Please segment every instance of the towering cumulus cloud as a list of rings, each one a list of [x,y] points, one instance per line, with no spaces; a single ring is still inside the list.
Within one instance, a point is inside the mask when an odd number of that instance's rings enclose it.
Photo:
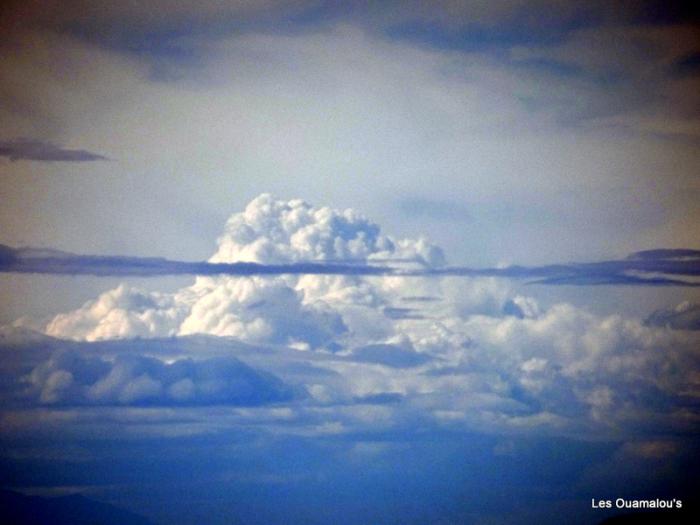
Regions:
[[[195,284],[174,294],[149,294],[123,286],[105,293],[76,311],[59,315],[48,324],[46,332],[56,337],[91,341],[100,339],[178,335],[200,333],[236,337],[244,341],[277,343],[316,347],[327,345],[350,332],[349,328],[361,329],[363,311],[368,315],[390,304],[385,292],[402,284],[397,280],[387,288],[385,284],[371,284],[354,277],[309,276],[298,277],[198,277]],[[218,240],[218,249],[209,261],[214,263],[245,262],[280,264],[307,261],[377,261],[387,259],[407,260],[431,267],[442,265],[445,260],[440,249],[424,240],[396,240],[381,234],[378,226],[351,210],[338,211],[327,208],[315,208],[300,200],[285,202],[276,200],[269,195],[262,195],[250,203],[242,213],[235,214],[228,220],[224,233]]]
[[[313,261],[343,265],[390,265],[430,270],[419,275],[292,274],[198,276],[192,284],[173,293],[144,292],[122,284],[73,311],[54,316],[42,334],[21,332],[16,326],[0,330],[0,352],[7,356],[0,368],[0,439],[44,439],[52,448],[56,436],[90,434],[96,451],[113,449],[109,439],[136,440],[135,448],[154,446],[156,461],[168,473],[171,462],[193,453],[196,480],[211,477],[237,492],[248,483],[279,501],[275,486],[302,487],[310,479],[335,479],[335,486],[353,485],[369,473],[367,494],[386,484],[398,493],[396,472],[413,471],[418,492],[425,495],[424,485],[443,486],[451,501],[462,501],[454,486],[469,486],[475,469],[495,470],[493,481],[501,491],[500,473],[512,468],[516,479],[530,479],[547,461],[548,494],[557,494],[560,476],[590,501],[590,485],[619,488],[618,476],[643,473],[643,482],[657,488],[668,478],[686,479],[678,474],[695,455],[700,389],[700,339],[696,304],[684,303],[673,310],[656,310],[647,319],[595,314],[567,303],[545,306],[511,288],[513,281],[488,277],[448,276],[437,271],[446,264],[441,250],[425,240],[396,240],[358,213],[314,207],[300,200],[281,201],[263,194],[229,219],[210,263],[251,262],[268,265]],[[113,457],[109,454],[94,463],[110,479]],[[540,485],[513,488],[539,498]],[[386,512],[403,512],[404,498]],[[547,450],[563,450],[550,462]],[[634,491],[644,483],[624,480]],[[287,522],[267,516],[262,522]]]
[[[689,323],[657,322],[670,316],[656,313],[651,322],[614,316],[600,317],[564,303],[543,310],[534,299],[512,293],[506,281],[491,278],[324,275],[224,276],[199,276],[192,285],[170,294],[144,292],[121,285],[74,311],[56,316],[46,327],[46,333],[57,338],[84,341],[197,335],[228,336],[244,343],[281,349],[314,350],[305,356],[332,376],[290,377],[320,403],[406,399],[438,425],[496,429],[545,427],[568,433],[591,425],[611,431],[635,432],[651,421],[666,423],[682,430],[689,427],[687,401],[697,393],[698,332],[672,329]],[[229,219],[210,262],[249,262],[277,264],[311,261],[372,264],[391,260],[393,264],[437,268],[446,263],[440,249],[425,240],[397,240],[382,234],[379,227],[354,211],[314,207],[300,200],[285,202],[263,194]],[[100,382],[91,385],[76,399],[82,402],[131,399],[131,390],[138,401],[164,402],[181,389],[159,379],[169,368],[163,366],[145,379],[136,373],[99,398]],[[50,401],[75,387],[71,368],[58,368],[52,372],[34,371],[33,385],[41,400]],[[288,379],[288,354],[281,353],[274,362],[258,363]]]

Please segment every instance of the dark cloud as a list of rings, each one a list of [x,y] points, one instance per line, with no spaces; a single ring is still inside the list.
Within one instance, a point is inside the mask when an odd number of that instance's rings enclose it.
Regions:
[[[476,269],[463,267],[448,267],[416,272],[412,275],[422,274],[460,276],[480,276],[525,279],[535,279],[529,282],[536,284],[561,285],[636,285],[659,286],[669,285],[698,287],[700,283],[679,278],[700,276],[700,250],[686,249],[660,249],[633,253],[625,259],[586,263],[570,263],[532,267],[516,266],[497,268]]]
[[[700,250],[690,249],[652,249],[633,253],[627,258],[631,260],[650,260],[654,261],[663,260],[695,260],[700,259]]]
[[[148,258],[138,257],[77,255],[54,250],[27,248],[14,249],[0,244],[0,272],[35,273],[46,274],[110,276],[139,276],[144,277],[174,275],[230,275],[245,276],[254,275],[311,274],[338,275],[380,275],[394,272],[391,268],[357,263],[353,261],[345,263],[324,261],[283,264],[264,264],[244,262],[236,263],[218,263],[174,261],[162,258]]]
[[[694,52],[696,53],[691,53],[677,60],[673,66],[673,72],[681,76],[694,76],[700,74],[700,52]]]
[[[655,311],[645,320],[645,324],[652,326],[662,326],[674,329],[687,330],[700,330],[700,304],[691,303],[686,301],[678,305],[672,309],[660,309]]]
[[[396,368],[409,368],[419,366],[433,360],[430,356],[423,354],[417,352],[411,348],[404,348],[400,346],[391,344],[374,344],[357,348],[353,350],[352,355],[353,360],[361,362],[373,363]]]
[[[641,277],[637,276],[612,273],[608,274],[602,273],[589,274],[567,275],[559,277],[546,278],[533,281],[529,284],[558,285],[585,286],[606,285],[621,285],[662,286],[678,286],[695,287],[700,286],[700,283],[665,277]]]
[[[433,349],[434,361],[415,367],[416,356],[426,356],[406,344],[366,345],[347,353],[301,351],[275,346],[246,348],[227,338],[198,337],[80,343],[55,340],[46,342],[47,348],[67,348],[70,352],[47,351],[43,357],[0,377],[26,378],[28,398],[24,404],[0,402],[0,482],[18,487],[101,487],[96,496],[140,512],[161,523],[210,523],[208,516],[221,516],[220,523],[293,523],[302,522],[377,523],[400,519],[401,523],[474,522],[475,511],[492,518],[495,523],[524,523],[495,514],[495,510],[520,515],[524,508],[549,509],[558,500],[582,502],[578,510],[525,519],[527,523],[551,523],[591,516],[591,523],[600,517],[585,507],[591,493],[624,490],[620,497],[663,497],[667,492],[692,504],[697,470],[698,457],[693,423],[697,408],[694,398],[697,334],[645,329],[631,321],[592,317],[563,306],[534,322],[505,321],[516,330],[495,326],[488,338],[475,333],[475,345],[462,353],[459,362]],[[305,384],[312,395],[281,406],[264,404],[254,409],[240,400],[251,383],[232,354],[256,368],[270,370],[289,384]],[[208,382],[221,385],[223,401],[215,403],[210,395],[187,402],[168,398],[168,392],[190,393]],[[26,361],[38,342],[28,341],[23,348],[0,343],[0,371],[13,354]],[[249,389],[256,392],[280,392],[266,379]],[[498,421],[513,421],[507,432],[499,429]],[[312,374],[324,364],[335,373]],[[490,497],[491,510],[479,506]],[[526,507],[512,502],[519,497]]]
[[[614,3],[597,0],[587,2],[540,0],[521,1],[509,0],[483,3],[442,0],[428,4],[416,2],[410,13],[400,17],[395,9],[388,8],[384,20],[388,32],[392,37],[404,39],[434,47],[465,51],[475,51],[487,49],[503,49],[515,45],[540,45],[551,46],[561,43],[574,31],[605,26],[648,25],[668,25],[698,21],[698,9],[689,2],[665,2],[654,0]]]
[[[0,157],[8,157],[11,161],[26,160],[45,162],[81,162],[103,160],[108,160],[107,157],[84,150],[78,150],[63,148],[50,143],[31,139],[16,139],[7,141],[0,141]]]
[[[697,45],[680,46],[651,40],[640,44],[638,36],[613,35],[613,46],[636,48],[646,67],[639,68],[638,60],[626,55],[617,58],[613,52],[602,69],[580,61],[577,49],[562,57],[548,56],[548,51],[565,44],[577,33],[593,30],[607,31],[622,28],[661,28],[675,36],[675,26],[698,24],[698,10],[691,3],[650,1],[614,3],[599,1],[585,2],[542,0],[531,1],[507,0],[486,3],[443,0],[432,2],[387,2],[370,6],[365,2],[315,2],[300,0],[253,2],[177,2],[158,0],[147,4],[48,0],[44,2],[11,2],[0,24],[3,35],[36,33],[62,35],[89,45],[137,57],[150,67],[150,80],[175,81],[192,76],[202,81],[199,68],[210,60],[210,42],[245,33],[294,34],[313,32],[336,25],[353,25],[370,34],[415,45],[466,52],[482,52],[506,66],[539,76],[545,82],[552,74],[563,82],[559,88],[521,97],[526,107],[555,107],[561,124],[579,125],[591,118],[623,114],[651,106],[665,113],[675,105],[688,102],[668,94],[669,53],[677,53],[679,71],[696,70]],[[537,52],[528,58],[513,59],[511,51],[520,46]],[[10,95],[24,101],[23,92],[12,89]],[[454,213],[436,209],[437,214]]]

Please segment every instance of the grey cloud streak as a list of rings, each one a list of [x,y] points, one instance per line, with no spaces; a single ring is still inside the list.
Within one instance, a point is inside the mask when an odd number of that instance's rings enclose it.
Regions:
[[[33,273],[37,274],[150,277],[180,275],[222,275],[245,276],[284,275],[336,275],[426,277],[489,277],[530,280],[530,284],[559,285],[635,285],[658,286],[700,286],[700,282],[686,279],[700,276],[700,250],[688,249],[665,249],[637,252],[623,259],[597,262],[556,264],[540,266],[511,266],[500,268],[474,268],[462,266],[426,267],[411,269],[390,264],[399,262],[420,264],[420,261],[381,261],[381,265],[366,261],[312,261],[283,264],[265,264],[250,262],[220,263],[175,261],[162,258],[80,255],[46,249],[21,248],[17,249],[0,244],[0,273]]]
[[[38,140],[21,138],[10,140],[0,141],[0,157],[5,157],[12,161],[27,160],[45,162],[81,162],[105,160],[109,160],[107,157],[81,149],[69,149],[60,147],[54,144]]]
[[[112,256],[75,255],[65,252],[27,248],[14,249],[0,244],[0,272],[29,273],[68,275],[117,276],[128,276],[149,277],[177,275],[231,275],[238,276],[295,274],[360,275],[379,275],[396,273],[392,268],[380,266],[371,266],[364,264],[328,262],[305,262],[273,265],[247,262],[221,263],[175,261],[162,258]]]

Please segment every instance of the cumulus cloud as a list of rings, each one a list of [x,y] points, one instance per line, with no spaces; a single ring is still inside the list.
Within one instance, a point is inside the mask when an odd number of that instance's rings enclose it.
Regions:
[[[48,336],[79,341],[121,340],[130,354],[166,347],[163,337],[185,342],[200,333],[218,337],[195,349],[172,351],[172,363],[123,357],[122,351],[103,358],[50,357],[35,365],[29,376],[37,403],[196,403],[211,399],[201,385],[200,364],[180,361],[187,355],[201,359],[234,355],[293,384],[301,384],[310,396],[294,410],[294,432],[328,432],[329,417],[336,433],[369,428],[401,428],[418,424],[450,429],[487,429],[493,432],[552,432],[570,434],[593,428],[603,432],[635,435],[662,424],[685,431],[692,422],[687,415],[700,391],[696,333],[665,329],[665,323],[596,315],[564,303],[543,309],[533,298],[513,292],[508,281],[492,276],[449,275],[442,251],[425,240],[398,240],[383,234],[378,226],[356,212],[317,208],[299,200],[281,201],[264,194],[229,219],[209,264],[226,264],[238,261],[263,265],[311,262],[389,261],[410,270],[418,265],[430,276],[380,276],[297,274],[259,276],[206,275],[197,277],[194,283],[173,293],[143,292],[123,285],[71,312],[58,315],[45,326]],[[644,252],[623,260],[566,267],[581,273],[628,271],[629,265],[661,265],[670,273],[696,263],[696,252]],[[249,348],[231,346],[233,341],[254,345]],[[234,396],[227,389],[211,396]],[[679,314],[695,311],[692,306],[684,306]],[[561,267],[547,268],[539,271],[562,272]],[[266,393],[269,384],[257,385]]]
[[[694,349],[699,341],[670,332],[644,326],[642,322],[617,316],[600,317],[568,305],[556,305],[536,319],[483,319],[468,321],[469,331],[487,356],[480,365],[507,378],[514,397],[547,412],[575,420],[585,420],[613,428],[619,426],[629,429],[664,420],[672,426],[686,427],[684,408],[698,393],[698,379],[695,372],[700,364]]]
[[[90,301],[77,310],[69,313],[56,315],[47,325],[45,332],[49,335],[89,341],[93,340],[164,335],[166,336],[175,335],[177,323],[187,315],[184,306],[176,301],[174,296],[168,294],[148,293],[133,289],[125,285],[120,286],[100,295],[96,300]]]
[[[28,395],[42,405],[212,405],[217,404],[251,406],[288,401],[302,394],[301,390],[293,388],[271,374],[253,369],[235,358],[231,357],[200,360],[180,359],[169,363],[155,358],[135,355],[119,356],[113,361],[74,352],[57,351],[46,361],[35,367],[25,379],[28,386]]]
[[[193,285],[172,294],[145,293],[123,286],[105,293],[77,310],[56,316],[46,327],[47,334],[57,337],[90,340],[117,338],[167,336],[200,333],[235,337],[248,342],[298,345],[302,348],[328,346],[337,338],[372,332],[379,338],[391,332],[389,319],[384,327],[377,327],[373,319],[377,308],[391,306],[386,295],[407,283],[400,279],[384,283],[369,283],[352,275],[354,265],[348,264],[349,275],[274,275],[265,277],[199,276]],[[399,260],[417,261],[429,269],[445,263],[440,249],[425,240],[398,240],[381,234],[379,227],[356,212],[314,207],[300,200],[280,201],[268,195],[262,195],[250,203],[243,212],[233,215],[227,223],[216,252],[208,261],[213,264],[250,263],[265,265],[307,262],[339,262]]]
[[[206,333],[225,336],[233,336],[246,341],[291,344],[298,342],[316,347],[324,344],[346,331],[342,317],[320,300],[306,304],[302,294],[281,280],[267,280],[258,278],[240,279],[223,278],[208,280],[201,278],[188,292],[194,295],[189,313],[177,330],[181,334]]]
[[[285,426],[275,431],[309,435],[324,434],[333,422],[333,433],[405,431],[416,426],[434,431],[575,435],[589,431],[600,437],[638,439],[665,429],[681,435],[691,431],[697,418],[696,405],[700,394],[698,340],[696,333],[646,326],[640,321],[614,316],[598,316],[562,303],[539,313],[537,317],[474,315],[467,318],[401,319],[395,331],[402,335],[383,338],[381,342],[330,351],[300,351],[280,345],[243,345],[232,338],[195,336],[160,339],[137,339],[84,343],[49,340],[40,341],[46,356],[36,356],[20,347],[23,363],[7,364],[15,370],[2,372],[2,384],[11,385],[24,367],[31,363],[22,383],[3,397],[45,406],[89,405],[112,406],[190,406],[226,404],[243,406],[288,401]],[[259,420],[261,413],[240,413],[232,424],[245,424]],[[27,349],[38,344],[28,340]]]
[[[628,455],[657,458],[677,448],[676,435],[695,436],[697,427],[697,333],[615,316],[598,316],[564,304],[547,308],[514,293],[496,274],[544,279],[551,284],[676,284],[680,278],[648,275],[659,261],[633,260],[598,266],[513,270],[483,274],[441,266],[439,250],[423,240],[394,240],[357,214],[262,198],[229,224],[213,262],[189,270],[207,275],[176,293],[158,294],[122,287],[49,322],[46,332],[91,343],[40,342],[17,357],[14,347],[4,347],[0,370],[21,357],[35,407],[2,413],[1,435],[25,424],[44,431],[84,424],[78,440],[53,439],[65,469],[43,462],[35,446],[39,432],[4,455],[29,457],[24,464],[3,469],[25,486],[89,479],[123,492],[130,472],[149,487],[151,463],[161,461],[171,477],[174,464],[196,463],[196,468],[177,471],[190,494],[209,473],[239,475],[257,441],[240,454],[236,438],[255,425],[269,435],[319,436],[327,452],[318,463],[348,466],[333,456],[343,435],[377,441],[356,443],[356,454],[374,454],[371,467],[380,466],[392,432],[408,447],[413,434],[430,450],[421,458],[409,448],[390,475],[402,481],[388,490],[358,490],[320,474],[317,485],[294,483],[308,494],[328,494],[321,485],[343,487],[342,496],[391,509],[391,494],[439,494],[438,513],[451,498],[467,512],[480,508],[463,494],[489,495],[489,476],[501,495],[504,481],[536,490],[541,500],[518,496],[512,500],[550,503],[571,480],[540,466],[592,457],[553,446],[549,462],[528,463],[524,477],[460,452],[473,447],[472,429],[515,434],[516,452],[528,431],[602,438],[607,434],[584,432],[592,427],[641,445]],[[443,204],[475,190],[474,200],[504,201],[517,209],[496,227],[485,209],[467,209],[476,221],[458,240],[463,256],[478,252],[483,260],[532,257],[554,249],[564,258],[578,258],[600,245],[600,231],[606,231],[608,247],[684,238],[695,243],[689,191],[693,163],[686,149],[631,140],[627,133],[695,132],[688,115],[671,118],[673,103],[690,108],[697,100],[691,81],[667,83],[666,73],[689,49],[677,27],[663,28],[671,44],[659,46],[630,32],[627,16],[620,31],[596,31],[575,39],[581,27],[600,24],[599,10],[538,7],[561,22],[543,30],[530,5],[510,1],[463,9],[448,1],[438,17],[394,6],[403,16],[369,17],[391,31],[368,34],[348,28],[315,31],[329,12],[315,4],[296,17],[268,2],[286,32],[265,31],[264,20],[233,17],[227,7],[208,9],[190,25],[192,8],[161,9],[161,3],[133,8],[81,9],[50,2],[52,9],[28,7],[30,13],[49,12],[31,25],[58,28],[61,38],[27,37],[27,54],[8,45],[3,78],[10,79],[6,125],[23,128],[27,135],[73,133],[72,144],[108,143],[134,160],[132,172],[143,174],[143,195],[157,195],[163,171],[183,180],[193,170],[205,177],[202,158],[249,174],[231,189],[229,177],[210,176],[203,185],[176,184],[190,209],[160,222],[150,200],[120,198],[97,183],[92,193],[128,207],[136,242],[153,235],[138,212],[163,229],[158,252],[188,245],[180,220],[201,233],[199,217],[257,186],[300,187],[341,200],[362,200],[371,186],[377,207],[415,195]],[[295,385],[299,379],[312,398],[282,407],[235,407],[168,406],[206,404],[199,371],[176,373],[187,359],[175,353],[166,359],[103,354],[108,339],[127,352],[162,352],[172,343],[198,341],[184,352],[199,364],[215,346]],[[240,276],[202,270],[240,260],[262,265],[344,262],[347,275]],[[128,432],[178,436],[229,429],[193,458],[180,440],[164,454],[168,439],[136,454],[116,438]],[[432,277],[357,278],[353,258],[380,261],[411,258],[427,265]],[[61,224],[25,225],[22,217],[46,204],[18,184],[7,215],[25,230],[61,235]],[[265,447],[261,463],[296,473],[307,457],[296,438],[280,453]],[[118,449],[117,464],[76,469],[67,454],[101,455],[92,445],[107,427],[107,448]],[[421,478],[446,482],[407,490],[405,473],[419,460],[435,467]],[[61,354],[29,360],[44,345],[82,348],[75,363],[62,362]],[[610,189],[635,179],[634,206],[602,206],[620,197]],[[212,496],[233,506],[242,491],[223,491],[214,475]],[[467,217],[464,209],[441,210],[438,205],[426,212],[444,221]],[[543,42],[542,49],[512,49],[529,35]],[[64,207],[95,200],[65,190]],[[246,350],[223,337],[199,339],[196,332],[230,337],[256,345]],[[328,165],[337,168],[333,181],[348,179],[353,185],[307,183],[327,180]],[[6,162],[10,170],[47,167],[40,162]],[[461,450],[443,450],[447,433],[464,443]],[[266,515],[237,514],[238,521],[275,522]],[[559,491],[542,492],[541,476],[556,479]],[[257,491],[254,507],[265,510],[260,501],[280,501],[278,489],[272,499]],[[94,261],[115,270],[137,261]],[[670,174],[660,200],[656,173]],[[427,522],[411,501],[403,513]],[[374,479],[374,471],[353,469],[355,479]],[[459,465],[443,471],[439,451]],[[478,517],[441,515],[443,521],[464,522]],[[277,176],[280,172],[312,174],[305,180]],[[607,209],[621,210],[622,221],[610,220]],[[314,26],[299,36],[300,19]],[[536,210],[520,221],[517,208]],[[641,50],[627,58],[628,41]],[[1,264],[17,262],[0,250]],[[348,512],[342,503],[328,519]],[[163,144],[169,144],[169,160],[163,164]],[[236,465],[229,457],[237,453],[245,458]],[[587,195],[589,188],[611,197]],[[104,171],[110,162],[90,164]],[[491,515],[482,521],[505,522]]]
[[[244,212],[234,215],[227,221],[224,233],[218,240],[218,249],[209,262],[229,262],[244,261],[266,263],[318,260],[326,261],[362,259],[416,259],[430,266],[444,265],[444,256],[441,250],[424,239],[414,240],[396,240],[380,234],[380,227],[351,209],[340,211],[326,207],[316,208],[301,200],[282,201],[264,193],[249,203]]]

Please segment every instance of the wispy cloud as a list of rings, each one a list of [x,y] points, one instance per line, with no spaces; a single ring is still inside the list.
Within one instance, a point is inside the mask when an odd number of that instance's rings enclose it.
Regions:
[[[80,162],[104,160],[110,160],[106,157],[86,150],[64,148],[51,143],[33,139],[27,139],[21,138],[12,140],[0,141],[0,157],[5,157],[12,161],[27,160],[45,162]]]

